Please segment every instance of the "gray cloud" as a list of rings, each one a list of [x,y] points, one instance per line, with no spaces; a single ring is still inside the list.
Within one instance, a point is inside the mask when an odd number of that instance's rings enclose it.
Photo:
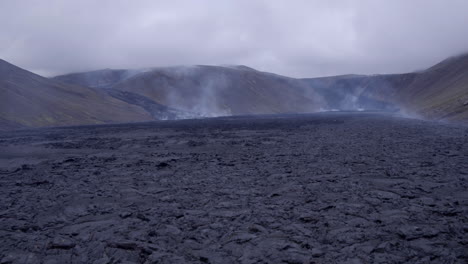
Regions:
[[[41,74],[48,75],[105,68],[134,68],[194,64],[244,64],[258,69],[291,76],[302,77],[355,73],[394,73],[422,69],[446,57],[468,51],[468,1],[462,0],[316,0],[192,0],[150,1],[118,0],[42,1],[5,0],[0,2],[0,58]]]

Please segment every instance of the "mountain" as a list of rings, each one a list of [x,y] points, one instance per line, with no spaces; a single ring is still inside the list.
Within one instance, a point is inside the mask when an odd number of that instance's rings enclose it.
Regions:
[[[304,79],[303,80],[308,86],[322,96],[327,105],[327,109],[348,110],[372,110],[395,111],[400,110],[400,105],[396,92],[397,88],[405,86],[413,80],[413,74],[400,74],[396,75],[375,75],[371,76],[361,75],[348,75],[328,77]]]
[[[51,79],[45,78],[15,66],[1,59],[0,61],[0,129],[14,129],[28,127],[54,126],[111,123],[145,121],[152,120],[151,116],[140,107],[129,104],[103,93],[87,87],[68,84]]]
[[[328,109],[354,109],[399,110],[411,116],[435,120],[449,120],[468,121],[468,53],[445,60],[426,70],[412,73],[381,75],[348,75],[318,78],[302,79],[310,88],[325,99]]]
[[[404,88],[399,90],[401,104],[405,106],[409,111],[413,111],[425,118],[441,120],[451,120],[468,121],[468,54],[464,54],[447,59],[424,71],[417,73],[414,81]]]
[[[102,69],[104,70],[88,71],[90,72],[72,73],[63,75],[52,78],[58,80],[65,83],[70,83],[82,86],[85,86],[97,88],[103,88],[111,86],[116,83],[140,73],[144,70],[124,70]]]
[[[185,66],[147,69],[138,71],[114,70],[107,70],[61,76],[54,79],[101,89],[114,96],[118,91],[123,92],[128,96],[137,96],[155,104],[164,106],[197,116],[208,116],[258,114],[311,112],[318,111],[321,106],[321,100],[300,80],[269,73],[261,72],[245,66],[211,66],[198,65],[194,66]]]
[[[347,75],[317,78],[297,79],[260,71],[241,65],[211,66],[202,65],[152,68],[132,70],[116,70],[108,69],[89,72],[68,74],[48,79],[22,69],[2,60],[0,62],[0,129],[13,129],[33,127],[148,121],[152,120],[235,115],[314,112],[325,110],[368,110],[399,111],[415,117],[437,120],[451,120],[468,122],[468,54],[464,54],[443,61],[423,71],[401,74],[377,75]]]
[[[438,120],[451,120],[468,121],[468,54],[450,58],[424,71],[400,74],[364,75],[347,75],[317,78],[296,79],[259,71],[242,65],[220,66],[189,66],[143,69],[144,70],[105,70],[83,73],[70,74],[56,77],[57,80],[91,87],[105,91],[112,96],[146,109],[156,119],[165,113],[167,117],[213,116],[237,114],[253,114],[299,112],[311,112],[323,110],[365,110],[398,111],[414,117]]]

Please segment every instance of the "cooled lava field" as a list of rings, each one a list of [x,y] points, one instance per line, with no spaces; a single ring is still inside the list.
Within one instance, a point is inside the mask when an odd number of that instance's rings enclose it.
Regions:
[[[336,112],[305,115],[235,117],[114,125],[37,129],[0,133],[0,263],[226,263],[468,263],[468,126],[431,122],[398,117],[392,114]]]

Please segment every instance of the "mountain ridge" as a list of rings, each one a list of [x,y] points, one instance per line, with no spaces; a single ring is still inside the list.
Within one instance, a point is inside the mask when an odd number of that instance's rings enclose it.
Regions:
[[[109,123],[148,121],[152,118],[141,108],[128,104],[87,87],[63,83],[46,78],[28,71],[2,60],[0,64],[0,128],[20,128],[65,125],[98,124]]]
[[[348,75],[302,79],[313,89],[317,90],[323,94],[325,91],[334,93],[335,99],[334,104],[338,105],[344,101],[343,90],[346,90],[355,96],[369,98],[382,101],[387,105],[397,106],[402,111],[411,116],[421,118],[435,120],[448,120],[468,122],[468,53],[466,53],[448,58],[422,71],[399,74],[389,74],[350,76]],[[360,86],[361,90],[357,92],[356,91]]]
[[[318,110],[319,101],[314,102],[313,94],[305,94],[303,83],[293,78],[259,71],[245,66],[232,66],[190,65],[192,66],[156,67],[127,78],[119,79],[114,79],[114,83],[106,87],[111,89],[134,93],[148,98],[159,104],[204,116],[210,116],[240,114],[262,114],[292,112],[309,112]],[[77,77],[71,82],[91,86],[95,83],[100,83],[107,76],[101,75],[90,79]],[[58,76],[54,78],[61,80],[68,79],[70,82],[70,76]],[[88,83],[82,81],[87,79]]]
[[[145,68],[139,69],[107,69],[62,75],[51,78],[46,78],[18,67],[0,58],[0,129],[14,129],[32,127],[149,121],[154,120],[232,115],[298,113],[334,110],[379,110],[399,112],[418,118],[468,122],[468,53],[448,58],[422,71],[399,74],[359,75],[353,74],[299,79],[261,71],[242,65],[226,65],[222,66],[200,65]]]

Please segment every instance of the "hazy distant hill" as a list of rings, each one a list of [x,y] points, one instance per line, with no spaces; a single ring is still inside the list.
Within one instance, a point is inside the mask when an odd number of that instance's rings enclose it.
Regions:
[[[328,109],[351,110],[361,109],[368,110],[384,110],[395,111],[400,109],[400,105],[396,97],[397,87],[405,86],[414,79],[413,74],[405,74],[403,75],[376,75],[372,76],[360,75],[348,75],[327,77],[317,78],[303,79],[308,85],[325,99]]]
[[[150,115],[141,108],[126,103],[87,87],[67,84],[39,76],[15,66],[0,59],[0,129],[8,129],[26,127],[91,124],[144,121],[151,120]]]
[[[138,94],[159,104],[185,110],[199,112],[206,115],[297,112],[308,112],[320,110],[371,110],[400,111],[411,116],[439,120],[455,120],[468,121],[468,54],[450,58],[424,71],[403,74],[373,75],[346,75],[329,77],[302,79],[295,79],[258,71],[244,66],[221,67],[217,66],[195,66],[160,68],[140,71],[120,70],[107,70],[56,77],[62,80],[93,87],[98,87]]]
[[[468,54],[450,58],[424,71],[412,73],[384,75],[349,75],[319,78],[302,79],[310,87],[325,98],[329,108],[342,109],[354,109],[358,108],[369,109],[376,109],[380,107],[387,110],[398,109],[410,115],[437,120],[455,120],[468,121]]]
[[[132,78],[123,81],[113,86],[114,90],[131,91],[148,97],[162,104],[177,108],[200,113],[206,116],[211,116],[237,114],[257,114],[311,112],[319,110],[321,102],[312,93],[307,94],[301,82],[294,79],[253,70],[249,68],[235,67],[201,66],[193,66],[189,67],[183,67],[159,69],[143,73]]]
[[[401,102],[406,108],[419,114],[426,118],[435,119],[461,120],[468,121],[468,54],[465,54],[447,59],[424,71],[417,74],[413,82],[403,89],[399,89],[399,93]]]
[[[142,72],[142,70],[138,70],[108,69],[101,70],[91,71],[88,72],[72,73],[58,76],[53,78],[53,79],[68,83],[84,86],[92,87],[96,87],[103,88],[111,86],[116,83]]]
[[[11,129],[30,127],[128,122],[207,116],[314,112],[324,110],[374,110],[399,111],[417,117],[439,120],[451,120],[468,121],[468,54],[450,58],[424,71],[404,74],[378,75],[347,75],[330,77],[303,79],[296,79],[255,70],[245,66],[187,66],[145,69],[139,70],[103,70],[63,75],[48,79],[19,68],[0,59],[0,129]]]
[[[311,112],[323,110],[369,110],[400,111],[411,116],[439,120],[468,120],[468,55],[461,55],[446,60],[424,71],[411,73],[382,75],[349,75],[303,79],[296,79],[258,71],[244,66],[189,66],[158,68],[139,70],[106,70],[57,76],[57,79],[68,82],[106,90],[113,96],[148,109],[148,105],[154,105],[156,109],[167,107],[184,111],[192,114],[204,116],[298,112]],[[155,118],[164,114],[158,110],[151,115]],[[144,100],[133,100],[134,96]]]
[[[245,114],[257,114],[311,112],[318,111],[322,105],[320,99],[300,81],[295,79],[255,70],[245,66],[203,66],[199,65],[148,69],[140,71],[108,70],[61,76],[55,78],[60,80],[92,87],[99,87],[112,92],[120,91],[145,97],[158,104],[204,116],[211,116]]]

